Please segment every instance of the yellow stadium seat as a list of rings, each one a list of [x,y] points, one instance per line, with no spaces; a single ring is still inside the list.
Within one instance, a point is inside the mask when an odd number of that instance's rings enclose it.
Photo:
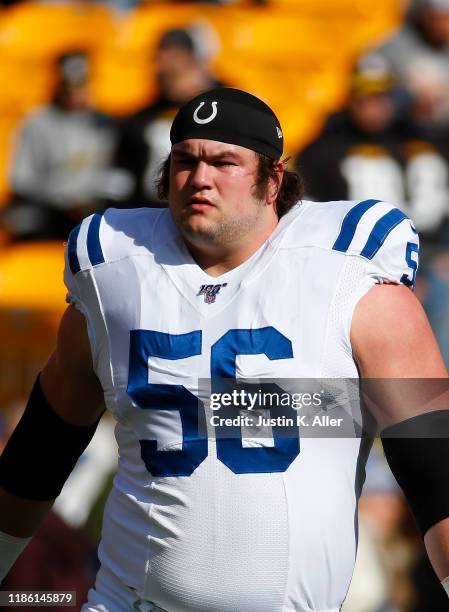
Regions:
[[[63,269],[64,265],[63,244],[55,242],[38,242],[13,245],[0,250],[0,309],[24,309],[45,311],[59,314],[65,309],[65,288],[63,282]]]
[[[8,200],[10,193],[9,172],[14,146],[14,133],[17,128],[19,119],[16,115],[4,115],[0,114],[0,208],[5,205]]]
[[[47,102],[50,96],[54,79],[53,63],[56,56],[71,49],[95,49],[106,38],[110,37],[114,26],[111,11],[101,4],[76,3],[53,4],[28,2],[16,5],[8,10],[0,21],[0,76],[2,84],[2,94],[0,100],[0,112],[12,107],[16,113],[24,113],[35,106]]]
[[[27,393],[37,372],[44,364],[55,343],[57,326],[65,306],[65,289],[62,281],[63,263],[63,245],[56,243],[15,244],[0,251],[0,407],[13,400]]]
[[[172,28],[192,25],[209,10],[202,5],[194,4],[171,5],[159,4],[143,4],[133,11],[118,18],[114,35],[104,40],[98,48],[98,61],[99,71],[97,81],[93,83],[95,100],[107,112],[120,115],[131,113],[149,101],[155,95],[155,79],[153,58],[158,40],[165,31]]]
[[[0,309],[0,412],[11,402],[27,396],[38,371],[42,368],[55,345],[57,324],[54,314],[30,310],[6,310]]]

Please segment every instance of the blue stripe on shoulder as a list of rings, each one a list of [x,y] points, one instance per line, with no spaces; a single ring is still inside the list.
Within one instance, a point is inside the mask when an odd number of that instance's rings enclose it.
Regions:
[[[361,201],[348,212],[344,218],[340,232],[332,248],[337,251],[346,252],[354,236],[358,224],[363,215],[372,207],[381,200],[370,199],[370,200]]]
[[[93,216],[88,228],[87,237],[87,251],[88,255],[91,265],[96,265],[104,262],[105,261],[103,253],[101,246],[99,235],[100,223],[101,223],[102,213],[97,213],[93,215]]]
[[[77,254],[77,242],[78,236],[80,229],[81,223],[70,232],[68,240],[68,247],[67,249],[69,266],[72,274],[76,274],[80,270],[80,266]]]
[[[374,226],[368,239],[360,255],[369,259],[372,259],[381,247],[392,230],[408,216],[398,209],[393,209],[378,220]]]

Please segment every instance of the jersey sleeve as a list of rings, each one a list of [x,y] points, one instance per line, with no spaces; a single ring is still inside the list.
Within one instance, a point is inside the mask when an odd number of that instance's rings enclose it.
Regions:
[[[78,237],[81,229],[86,220],[85,220],[70,232],[65,250],[64,284],[67,290],[66,301],[78,309],[83,313],[83,308],[80,288],[78,285],[77,273],[81,270],[78,259],[77,246]]]
[[[83,220],[69,235],[66,251],[66,261],[64,279],[68,292],[67,301],[75,305],[78,309],[83,310],[83,294],[89,285],[95,284],[95,273],[96,269],[136,254],[145,254],[150,253],[154,222],[167,209],[149,209],[145,208],[131,209],[117,209],[111,208],[101,213],[96,213]]]
[[[354,204],[346,213],[341,223],[338,235],[333,246],[333,250],[362,258],[365,262],[368,275],[380,284],[386,282],[405,285],[409,287],[414,287],[418,267],[419,245],[419,238],[413,223],[405,213],[387,203],[376,200],[367,200]]]
[[[390,232],[383,243],[370,260],[369,271],[376,279],[379,283],[388,282],[399,284],[403,284],[409,287],[414,288],[419,262],[419,238],[412,221],[405,217],[402,222]]]
[[[95,280],[92,272],[95,263],[101,263],[100,259],[104,261],[99,235],[99,229],[101,221],[101,215],[97,213],[86,218],[76,227],[70,233],[65,251],[65,259],[64,280],[67,290],[66,301],[78,309],[84,316],[86,320],[94,367],[97,361],[102,342],[100,341],[103,334],[98,332],[102,327],[102,319],[101,310],[95,286]]]

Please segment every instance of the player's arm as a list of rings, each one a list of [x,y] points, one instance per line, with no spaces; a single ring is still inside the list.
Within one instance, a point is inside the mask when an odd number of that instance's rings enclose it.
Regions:
[[[39,525],[52,505],[79,456],[91,439],[103,410],[103,394],[101,386],[93,371],[90,346],[84,316],[71,305],[63,316],[59,330],[56,348],[40,375],[34,387],[23,416],[0,458],[0,582],[14,560],[14,552],[19,548],[18,554]]]
[[[404,286],[377,285],[362,298],[355,309],[351,330],[351,344],[362,378],[366,379],[363,384],[368,406],[379,426],[387,459],[408,500],[424,539],[429,557],[436,572],[449,594],[449,585],[445,582],[449,575],[449,436],[449,393],[448,374],[429,323],[420,304],[411,291]]]

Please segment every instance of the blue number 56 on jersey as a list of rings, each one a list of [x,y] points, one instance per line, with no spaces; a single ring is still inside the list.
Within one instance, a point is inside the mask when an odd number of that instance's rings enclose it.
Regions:
[[[200,432],[206,432],[204,406],[200,400],[181,385],[155,384],[148,382],[148,358],[153,357],[170,360],[183,359],[202,354],[202,335],[200,330],[178,335],[164,333],[151,330],[131,330],[130,342],[129,378],[127,392],[137,406],[144,410],[178,410],[180,417],[183,435],[182,449],[158,451],[156,440],[140,440],[142,458],[149,472],[154,476],[190,476],[208,455],[208,438]],[[299,431],[296,426],[289,428],[273,426],[274,446],[243,448],[241,437],[228,436],[217,430],[217,458],[235,473],[284,472],[300,452]],[[272,326],[259,329],[230,330],[211,347],[211,367],[212,393],[218,379],[235,378],[237,355],[264,355],[270,360],[293,358],[292,343]],[[297,414],[293,409],[289,409],[292,417]]]

